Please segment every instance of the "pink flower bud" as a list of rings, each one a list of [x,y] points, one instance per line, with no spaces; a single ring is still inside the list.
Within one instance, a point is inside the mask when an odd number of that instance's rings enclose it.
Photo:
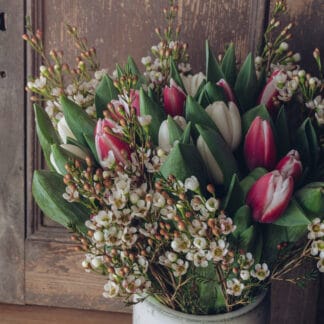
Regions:
[[[252,210],[252,215],[255,221],[263,223],[273,223],[280,217],[289,204],[293,192],[294,182],[292,177],[285,178],[276,170],[266,174],[257,180],[251,188],[247,195],[246,202]]]
[[[279,93],[276,87],[277,83],[277,82],[275,77],[282,72],[279,70],[275,70],[271,75],[261,93],[258,99],[257,103],[260,104],[264,104],[267,108],[269,112],[271,115],[275,115],[277,111],[276,107],[275,102]]]
[[[290,176],[292,176],[295,182],[301,177],[303,168],[302,165],[298,151],[294,150],[291,150],[290,152],[279,161],[275,169],[279,171],[284,178],[286,178]]]
[[[171,79],[170,83],[170,87],[166,86],[163,90],[163,98],[164,102],[165,112],[173,117],[177,115],[182,116],[184,112],[184,103],[186,99],[186,95],[182,89],[177,85],[173,79]]]
[[[113,129],[118,127],[114,121],[106,119],[98,119],[95,131],[95,141],[96,149],[101,167],[108,167],[112,165],[115,161],[125,164],[129,158],[130,152],[129,146],[125,142],[120,139],[113,133]]]
[[[220,79],[216,84],[221,87],[224,91],[225,94],[227,98],[227,101],[231,101],[237,104],[237,102],[235,98],[235,96],[230,86],[225,79]]]
[[[274,137],[270,123],[266,120],[262,120],[258,115],[253,121],[247,133],[245,138],[244,149],[244,153],[246,162],[249,169],[252,170],[257,167],[263,167],[271,171],[274,167],[276,162],[276,155],[277,155],[275,142]]]
[[[140,91],[131,89],[130,92],[130,96],[132,103],[131,102],[131,107],[135,109],[137,117],[138,116],[140,115],[140,105],[139,92]]]

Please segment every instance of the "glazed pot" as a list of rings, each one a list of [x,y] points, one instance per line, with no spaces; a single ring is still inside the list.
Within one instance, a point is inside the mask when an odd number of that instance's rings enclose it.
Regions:
[[[148,297],[142,302],[135,305],[133,309],[133,324],[187,324],[185,323],[196,324],[214,323],[221,324],[265,324],[269,322],[270,314],[270,307],[269,298],[267,293],[264,293],[258,296],[254,302],[235,311],[223,314],[213,315],[192,315],[173,310],[161,304],[152,297]]]

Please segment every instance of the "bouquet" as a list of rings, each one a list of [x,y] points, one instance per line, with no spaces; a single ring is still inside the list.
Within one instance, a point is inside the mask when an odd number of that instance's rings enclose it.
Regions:
[[[241,65],[237,66],[234,44],[228,44],[223,55],[216,57],[206,41],[206,73],[191,74],[186,42],[179,40],[180,29],[177,25],[177,5],[173,0],[164,11],[166,26],[164,30],[155,29],[160,41],[142,61],[144,74],[131,57],[110,74],[99,66],[95,52],[79,34],[76,28],[68,25],[67,29],[80,51],[75,69],[66,64],[62,52],[53,50],[47,56],[43,47],[41,31],[34,32],[29,22],[23,37],[44,59],[38,76],[27,83],[27,90],[33,93],[31,100],[45,105],[34,105],[37,134],[49,169],[35,171],[33,179],[33,196],[44,213],[73,232],[72,239],[80,243],[80,249],[85,252],[82,267],[87,271],[94,271],[104,276],[103,295],[108,298],[121,297],[129,303],[140,301],[150,295],[170,308],[193,314],[214,314],[231,311],[252,301],[275,280],[287,280],[300,284],[316,275],[316,269],[297,278],[288,275],[306,259],[313,258],[320,272],[324,272],[324,176],[323,137],[324,109],[322,65],[318,48],[313,53],[319,72],[318,77],[306,73],[300,66],[300,55],[288,49],[292,23],[281,29],[279,20],[286,7],[283,1],[277,1],[265,33],[263,44],[256,56],[249,54]]]

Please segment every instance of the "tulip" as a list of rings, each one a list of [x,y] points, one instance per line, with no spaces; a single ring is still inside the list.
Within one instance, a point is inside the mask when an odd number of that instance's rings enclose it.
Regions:
[[[163,149],[165,152],[169,152],[173,144],[174,143],[170,143],[170,133],[169,129],[168,120],[164,120],[161,124],[159,131],[158,137],[158,141],[159,147]],[[176,116],[172,118],[183,131],[186,126],[186,121],[184,117],[180,116]]]
[[[96,126],[95,133],[95,141],[96,149],[101,167],[111,167],[115,161],[126,164],[130,154],[129,146],[123,141],[117,137],[117,135],[113,134],[112,129],[116,127],[116,124],[112,120],[104,119],[99,119]]]
[[[280,217],[287,207],[292,196],[294,185],[293,178],[289,176],[286,178],[281,175],[279,171],[276,170],[266,174],[257,180],[251,188],[248,193],[246,200],[247,205],[252,209],[252,215],[255,221],[263,223],[273,223]]]
[[[229,102],[227,106],[223,101],[217,101],[206,107],[206,112],[211,118],[217,127],[222,136],[233,152],[237,148],[240,143],[242,130],[241,129],[241,120],[239,111],[237,107],[234,102]]]
[[[232,101],[232,102],[236,103],[235,95],[234,95],[233,91],[230,86],[225,79],[220,79],[216,84],[222,88],[226,96],[228,101]]]
[[[270,123],[266,120],[262,120],[258,115],[253,121],[245,137],[244,150],[245,160],[250,171],[257,167],[263,167],[269,170],[273,170],[276,162],[276,155],[277,155],[275,142],[274,137]]]
[[[63,143],[65,144],[67,143],[67,139],[68,137],[73,139],[76,140],[76,138],[69,127],[65,119],[65,117],[62,117],[58,123],[57,125],[57,129],[59,134],[61,138]]]
[[[163,96],[165,112],[173,117],[177,115],[182,116],[184,112],[184,103],[186,99],[186,95],[182,89],[177,85],[173,79],[171,79],[170,83],[170,87],[166,86],[163,90]]]
[[[277,80],[276,76],[277,76],[282,72],[279,70],[277,70],[272,73],[260,95],[257,102],[259,104],[264,104],[267,108],[271,115],[275,115],[277,106],[276,108],[275,102],[277,101],[277,97],[279,93],[277,87]]]
[[[203,81],[206,79],[205,75],[201,72],[197,73],[199,74],[191,75],[187,75],[180,74],[181,78],[187,94],[192,97],[194,97]]]
[[[208,171],[209,176],[211,176],[213,180],[216,184],[223,184],[224,182],[224,175],[220,167],[202,136],[199,136],[197,140],[197,148],[203,160]]]
[[[290,176],[292,176],[295,182],[301,177],[303,168],[302,165],[298,151],[294,150],[291,150],[288,154],[279,161],[275,169],[279,171],[284,178],[286,178]]]

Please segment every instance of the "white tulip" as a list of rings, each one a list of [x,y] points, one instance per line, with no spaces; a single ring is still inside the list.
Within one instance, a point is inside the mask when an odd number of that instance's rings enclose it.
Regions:
[[[239,111],[235,103],[233,102],[229,102],[227,107],[224,102],[220,101],[216,101],[207,107],[206,111],[213,121],[217,127],[225,141],[233,151],[237,148],[240,143],[242,134],[241,123],[241,119]]]
[[[161,123],[159,131],[158,138],[159,147],[163,149],[165,152],[169,152],[172,146],[170,143],[169,133],[168,122],[169,121],[165,120]],[[182,130],[186,127],[187,124],[185,118],[181,116],[177,116],[173,117],[174,120]]]
[[[65,117],[62,117],[58,123],[57,125],[57,129],[60,136],[64,144],[68,143],[67,142],[67,137],[69,137],[76,140],[76,138],[69,127],[65,119]]]
[[[196,94],[199,87],[203,81],[204,80],[206,79],[205,75],[201,72],[197,73],[199,74],[191,75],[187,75],[180,74],[183,84],[188,95],[194,97]]]
[[[197,148],[206,166],[209,175],[213,178],[214,182],[218,184],[222,184],[224,181],[224,176],[217,162],[214,158],[208,146],[202,137],[203,136],[199,136],[197,142]]]

